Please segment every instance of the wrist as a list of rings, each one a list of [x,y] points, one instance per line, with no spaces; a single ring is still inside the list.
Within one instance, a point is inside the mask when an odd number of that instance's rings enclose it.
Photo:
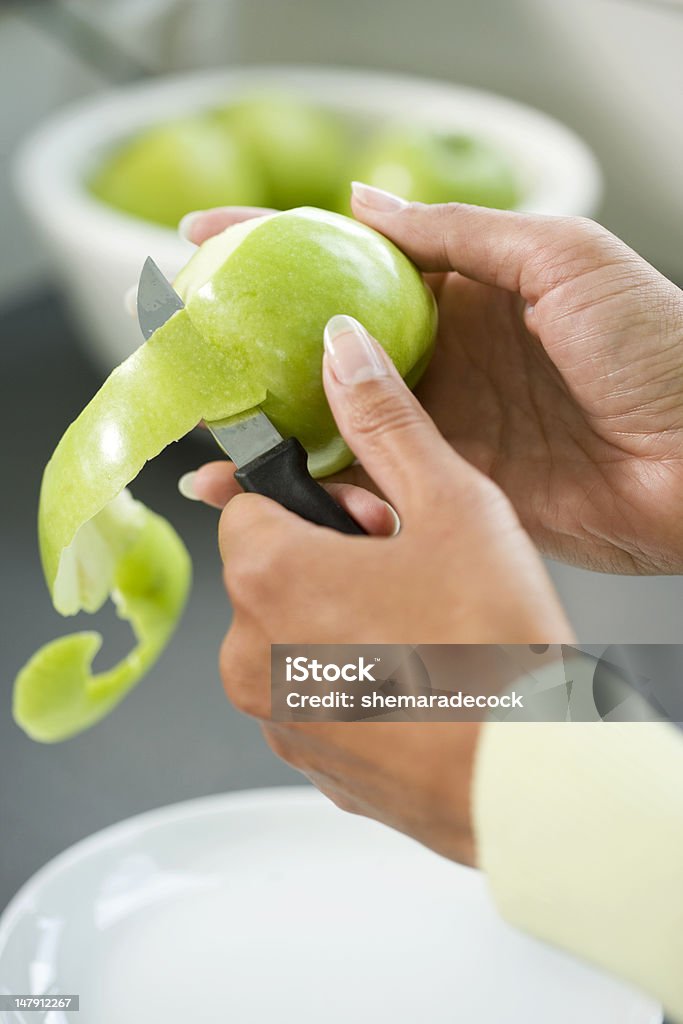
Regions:
[[[448,759],[440,765],[433,781],[437,788],[431,803],[438,811],[433,815],[426,814],[427,821],[431,817],[429,837],[423,840],[431,848],[443,856],[470,867],[477,867],[477,855],[474,822],[475,811],[472,798],[473,780],[478,747],[483,723],[471,722],[458,725],[446,722],[436,728],[446,730],[450,738]]]

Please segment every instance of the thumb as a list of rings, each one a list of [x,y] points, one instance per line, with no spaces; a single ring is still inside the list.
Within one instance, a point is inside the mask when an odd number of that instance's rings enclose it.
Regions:
[[[357,218],[385,235],[409,256],[422,271],[454,271],[485,284],[520,293],[527,302],[536,303],[550,290],[596,266],[631,259],[634,255],[625,244],[595,222],[583,218],[539,215],[485,208],[459,203],[429,205],[409,202],[375,187],[353,182],[352,209]]]
[[[452,477],[455,459],[462,473],[475,474],[475,469],[454,453],[432,421],[405,384],[379,343],[351,316],[337,315],[328,322],[324,334],[323,381],[330,406],[342,436],[378,486],[407,521],[411,510],[419,510],[442,476]]]

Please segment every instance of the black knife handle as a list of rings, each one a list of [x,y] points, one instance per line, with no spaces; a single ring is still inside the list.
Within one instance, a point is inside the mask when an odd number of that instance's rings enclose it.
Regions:
[[[284,507],[313,523],[331,528],[346,534],[362,535],[366,532],[334,499],[324,487],[311,477],[308,471],[306,451],[296,438],[290,438],[277,444],[274,448],[259,456],[235,472],[235,478],[246,492],[258,493],[274,500]]]

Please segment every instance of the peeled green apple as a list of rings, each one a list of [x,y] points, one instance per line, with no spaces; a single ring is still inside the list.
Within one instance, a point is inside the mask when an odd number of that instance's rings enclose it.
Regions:
[[[260,406],[285,436],[297,436],[308,451],[310,471],[323,476],[347,465],[354,458],[339,435],[325,397],[321,375],[323,328],[330,317],[342,312],[360,319],[383,345],[408,383],[415,384],[427,364],[433,347],[436,319],[434,300],[414,265],[384,237],[346,217],[313,209],[298,209],[241,223],[204,243],[178,277],[175,285],[186,303],[112,374],[61,439],[45,470],[39,504],[39,540],[44,573],[55,607],[63,616],[98,609],[111,594],[121,616],[130,620],[138,642],[132,653],[111,671],[94,676],[90,666],[101,641],[96,633],[83,633],[57,640],[38,651],[16,678],[14,718],[34,738],[48,742],[63,739],[94,723],[110,710],[153,663],[170,636],[182,610],[190,579],[189,558],[170,526],[130,497],[125,490],[147,461],[192,429],[200,419],[221,420]]]
[[[251,154],[257,162],[266,180],[268,197],[266,205],[282,210],[305,205],[334,209],[343,186],[348,189],[349,176],[347,172],[350,147],[347,129],[339,116],[313,106],[295,96],[284,96],[278,93],[261,93],[244,98],[221,110],[221,116],[232,134]]]
[[[504,209],[516,207],[521,199],[521,192],[514,169],[507,157],[494,146],[468,135],[436,133],[415,129],[395,127],[389,129],[372,142],[357,167],[355,176],[360,180],[395,193],[411,201],[439,203],[456,201]]]
[[[95,173],[89,183],[91,193],[115,208],[147,220],[174,227],[186,212],[225,204],[263,205],[266,198],[264,182],[256,163],[230,135],[218,118],[206,115],[177,120],[148,130],[122,145]]]

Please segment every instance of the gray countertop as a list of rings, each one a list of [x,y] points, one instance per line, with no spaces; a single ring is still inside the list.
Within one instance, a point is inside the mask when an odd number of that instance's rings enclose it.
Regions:
[[[105,640],[95,666],[107,667],[131,645],[130,627],[116,619],[110,606],[98,615],[63,619],[52,608],[40,567],[35,523],[41,473],[61,432],[83,407],[99,385],[99,377],[79,349],[74,328],[54,294],[41,294],[0,313],[2,401],[2,500],[0,511],[1,620],[0,771],[0,909],[35,870],[68,845],[100,828],[149,808],[214,792],[305,782],[269,753],[256,724],[236,712],[224,697],[217,669],[217,653],[231,613],[222,584],[216,545],[217,512],[182,499],[175,486],[179,476],[210,458],[210,448],[192,436],[171,447],[145,468],[132,492],[173,523],[190,549],[196,571],[191,599],[177,635],[154,669],[112,715],[92,730],[66,743],[46,746],[32,742],[15,725],[10,714],[12,682],[18,669],[42,643],[80,628],[102,628]]]

